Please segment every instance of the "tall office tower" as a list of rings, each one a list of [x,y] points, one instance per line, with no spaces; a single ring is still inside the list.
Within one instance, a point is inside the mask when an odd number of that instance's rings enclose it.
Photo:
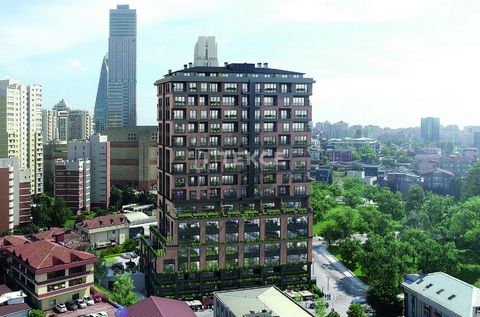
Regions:
[[[11,230],[20,225],[26,224],[31,222],[31,212],[30,208],[31,200],[31,195],[30,172],[28,169],[21,169],[19,166],[19,162],[18,158],[0,158],[0,233]]]
[[[35,195],[43,192],[43,147],[42,124],[42,111],[41,107],[42,99],[42,89],[40,85],[22,85],[20,82],[12,80],[0,80],[0,158],[18,158],[20,169],[30,169],[31,191]]]
[[[65,161],[62,159],[57,159],[55,165],[54,188],[54,198],[63,198],[65,201],[67,206],[74,212],[90,211],[90,160],[78,159]]]
[[[90,173],[90,187],[91,204],[107,208],[109,207],[110,191],[110,143],[106,135],[95,134],[91,136],[89,140],[68,142],[68,152],[67,156],[69,161],[80,159],[89,160],[91,164]]]
[[[92,117],[90,112],[86,110],[71,110],[68,114],[68,140],[84,140],[89,138],[92,134]]]
[[[99,133],[103,131],[107,128],[107,95],[108,73],[108,54],[103,59],[101,69],[96,98],[94,110],[94,127],[95,133]]]
[[[438,118],[428,117],[426,118],[422,118],[421,121],[421,138],[422,142],[427,143],[432,143],[439,142],[440,140],[440,119]]]
[[[57,135],[58,141],[64,142],[66,142],[69,140],[68,133],[68,119],[69,113],[71,109],[69,105],[62,99],[52,108],[56,111],[57,119],[57,123],[58,137]]]
[[[205,66],[214,66],[214,67],[218,66],[217,51],[217,44],[214,36],[199,36],[196,45],[195,43],[194,58],[194,66],[198,67]]]
[[[158,230],[151,229],[151,242],[142,241],[142,263],[147,276],[147,289],[150,294],[179,296],[195,293],[209,293],[215,290],[271,284],[286,288],[293,285],[310,284],[312,256],[312,227],[313,217],[309,201],[311,163],[308,152],[311,141],[310,123],[312,115],[310,100],[313,79],[304,77],[303,73],[268,68],[268,64],[228,64],[223,67],[193,67],[170,73],[155,83],[158,97],[158,204],[161,210],[158,217]]]
[[[136,20],[136,10],[130,9],[128,5],[117,5],[117,9],[110,9],[110,26],[108,56],[108,80],[107,89],[108,127],[115,127],[136,126],[136,31],[137,27]]]

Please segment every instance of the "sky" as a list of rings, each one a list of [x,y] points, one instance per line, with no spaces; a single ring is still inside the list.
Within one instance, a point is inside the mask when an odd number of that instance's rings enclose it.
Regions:
[[[375,124],[392,128],[418,126],[421,117],[430,116],[440,117],[442,124],[480,125],[480,1],[476,0],[204,0],[147,0],[122,2],[94,0],[44,1],[14,1],[0,0],[0,79],[11,78],[26,84],[37,83],[43,85],[44,107],[50,108],[61,98],[76,108],[93,110],[102,59],[108,48],[108,10],[124,3],[137,10],[138,27],[137,52],[137,116],[139,125],[155,125],[156,101],[153,83],[171,69],[175,70],[192,61],[195,42],[198,36],[207,35],[217,36],[219,62],[268,62],[270,67],[303,72],[315,79],[312,101],[314,122],[328,120],[332,122],[343,120],[353,124]]]

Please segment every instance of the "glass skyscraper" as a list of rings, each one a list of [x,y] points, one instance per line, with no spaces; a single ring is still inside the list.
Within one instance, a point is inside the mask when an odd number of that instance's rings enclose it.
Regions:
[[[116,9],[110,9],[109,39],[108,58],[107,108],[107,127],[113,127],[136,126],[136,33],[137,23],[136,10],[130,9],[128,5],[118,5]]]
[[[107,128],[107,96],[108,74],[108,54],[104,58],[102,63],[96,98],[94,112],[94,116],[95,132],[97,133],[102,131]]]

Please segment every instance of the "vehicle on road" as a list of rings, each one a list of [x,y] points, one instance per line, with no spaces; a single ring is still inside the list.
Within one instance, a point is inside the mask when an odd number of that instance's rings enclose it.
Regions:
[[[354,303],[363,305],[368,303],[366,297],[354,297],[356,298],[352,299],[351,303],[353,304]]]
[[[57,313],[62,313],[67,311],[67,309],[65,305],[66,304],[60,304],[60,303],[56,305],[53,310]]]
[[[65,303],[66,308],[71,311],[74,311],[78,309],[78,306],[75,301],[69,301]]]

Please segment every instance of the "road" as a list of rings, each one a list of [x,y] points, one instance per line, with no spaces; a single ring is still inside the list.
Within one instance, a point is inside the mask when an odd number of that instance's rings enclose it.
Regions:
[[[329,307],[327,310],[329,312],[332,307],[343,317],[344,317],[353,298],[360,296],[366,296],[366,293],[368,286],[355,276],[340,262],[328,252],[323,244],[315,238],[313,244],[313,274],[317,280],[317,286],[325,292],[323,293],[330,293],[332,297]]]

